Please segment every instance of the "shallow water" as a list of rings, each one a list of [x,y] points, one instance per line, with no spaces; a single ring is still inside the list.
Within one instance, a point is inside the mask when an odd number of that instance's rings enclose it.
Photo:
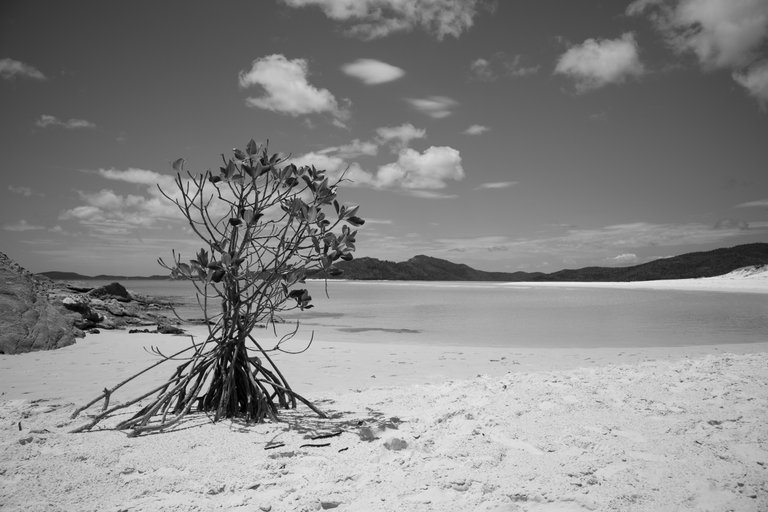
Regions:
[[[334,281],[328,283],[330,298],[325,297],[322,281],[307,283],[315,305],[313,309],[284,315],[289,322],[301,321],[300,337],[306,339],[314,331],[316,340],[479,346],[540,347],[628,347],[697,345],[762,342],[768,340],[768,299],[762,294],[635,289],[507,286],[502,283],[430,282],[388,282]],[[123,283],[132,292],[171,299],[182,304],[178,310],[183,318],[202,318],[191,283],[181,281],[133,280]]]

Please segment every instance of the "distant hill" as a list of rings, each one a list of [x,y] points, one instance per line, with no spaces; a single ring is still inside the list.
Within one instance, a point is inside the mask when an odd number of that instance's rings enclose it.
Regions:
[[[743,267],[768,264],[768,243],[755,243],[703,252],[694,252],[628,267],[587,267],[579,269],[566,269],[551,273],[535,272],[490,272],[474,269],[466,265],[423,255],[419,255],[403,262],[394,262],[365,257],[346,262],[339,262],[337,266],[344,271],[338,278],[356,280],[410,280],[433,281],[588,281],[636,281],[709,277],[723,275]],[[125,276],[109,275],[87,276],[75,273],[50,271],[41,274],[52,279],[76,281],[81,280],[121,281],[136,279],[170,279],[166,275],[140,276]]]
[[[689,253],[673,257],[660,259],[631,267],[587,267],[579,269],[566,269],[551,273],[533,272],[487,272],[474,269],[466,265],[421,255],[404,262],[392,262],[366,257],[337,264],[343,271],[339,278],[357,280],[489,281],[635,281],[708,277],[722,275],[747,266],[768,264],[768,243],[755,243],[703,252]]]
[[[78,281],[83,280],[115,281],[134,280],[140,279],[145,280],[167,280],[171,278],[167,275],[137,276],[103,275],[88,276],[72,272],[52,271],[39,273],[38,275],[42,275],[54,280]]]

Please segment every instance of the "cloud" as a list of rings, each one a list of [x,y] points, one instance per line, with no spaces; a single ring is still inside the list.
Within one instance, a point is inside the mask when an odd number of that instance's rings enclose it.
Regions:
[[[452,114],[452,109],[459,105],[457,102],[451,98],[443,96],[430,96],[430,97],[418,99],[407,99],[406,101],[411,104],[412,107],[429,116],[438,119],[444,118]]]
[[[728,68],[739,68],[750,64],[760,50],[761,45],[768,37],[768,3],[764,0],[637,0],[629,5],[626,11],[628,15],[638,15],[647,14],[656,28],[661,32],[673,49],[680,53],[693,52],[705,69]]]
[[[392,187],[397,186],[407,189],[443,189],[449,180],[462,180],[465,176],[461,161],[460,152],[454,148],[443,146],[439,147],[431,146],[422,153],[410,148],[405,148],[400,151],[397,161],[380,167],[376,175],[377,183],[382,187]]]
[[[503,52],[498,52],[492,56],[490,60],[485,58],[479,58],[473,61],[470,66],[470,70],[473,78],[482,81],[495,81],[501,74],[515,78],[520,78],[532,75],[538,72],[540,68],[539,66],[524,66],[522,63],[522,55],[518,54],[511,58],[507,57]]]
[[[354,158],[360,156],[375,156],[378,152],[379,146],[375,142],[367,141],[360,141],[359,139],[355,139],[348,144],[326,148],[317,152],[320,154],[335,154],[342,158]]]
[[[22,77],[37,80],[47,80],[46,76],[36,68],[28,64],[9,58],[0,59],[0,77],[7,80],[11,80],[17,77]]]
[[[99,169],[94,172],[107,180],[118,181],[147,186],[153,189],[158,185],[165,189],[172,189],[175,185],[175,177],[158,173],[154,171],[134,168],[130,168],[126,170],[111,169]]]
[[[575,258],[593,260],[597,258],[605,260],[618,254],[623,255],[634,253],[638,248],[657,247],[681,247],[695,245],[723,244],[735,238],[750,234],[768,233],[768,224],[751,223],[746,233],[742,223],[721,223],[710,225],[702,223],[666,224],[636,222],[591,228],[568,227],[563,233],[551,236],[528,238],[514,238],[499,235],[469,238],[438,239],[439,250],[448,252],[460,249],[466,252],[473,251],[479,254],[487,253],[489,249],[510,251],[520,256],[528,255],[540,258],[544,255],[570,254]]]
[[[638,256],[633,253],[624,253],[607,259],[607,263],[613,265],[619,265],[621,266],[626,265],[630,265],[638,262],[639,260]]]
[[[348,75],[357,78],[367,85],[376,85],[396,80],[405,75],[405,71],[398,67],[373,59],[360,59],[342,66],[342,71]]]
[[[441,40],[448,36],[457,38],[472,26],[480,8],[493,9],[493,3],[483,0],[296,0],[282,0],[288,6],[296,8],[311,6],[319,7],[329,19],[349,23],[348,34],[368,40],[387,36],[396,32],[411,31],[418,28],[426,31]]]
[[[418,139],[426,137],[426,130],[418,128],[409,123],[405,123],[399,126],[389,127],[379,127],[376,131],[379,142],[383,143],[395,141],[394,148],[398,150],[403,147],[407,147],[411,140]]]
[[[342,175],[354,186],[365,186],[377,189],[404,189],[415,195],[437,197],[437,195],[423,192],[445,188],[448,181],[461,181],[465,176],[459,151],[450,147],[437,147],[433,146],[422,152],[409,148],[399,149],[397,161],[380,166],[375,173],[365,170],[356,162],[348,163],[341,157],[321,151],[308,153],[291,159],[291,162],[298,166],[305,165],[313,165],[318,168],[326,170],[331,179],[336,179]]]
[[[477,136],[487,132],[491,129],[487,126],[475,124],[467,128],[463,133],[467,135]]]
[[[588,39],[581,44],[570,47],[559,59],[555,69],[555,73],[566,75],[575,80],[577,92],[587,92],[611,84],[623,83],[627,78],[641,76],[645,71],[639,59],[637,44],[632,33],[625,33],[620,38],[612,40],[604,40]]]
[[[757,64],[750,67],[742,72],[735,72],[733,75],[734,80],[742,86],[747,89],[748,93],[756,99],[760,106],[764,111],[768,106],[768,59]]]
[[[9,185],[8,190],[16,194],[21,195],[25,197],[30,197],[34,194],[30,187]]]
[[[737,205],[736,207],[739,208],[768,207],[768,199],[761,199],[763,200],[759,200],[742,203]]]
[[[36,121],[35,125],[42,128],[53,127],[61,127],[67,129],[75,129],[96,128],[95,124],[89,121],[81,119],[76,119],[60,120],[54,116],[48,115],[43,115]]]
[[[339,124],[350,117],[348,111],[340,106],[333,94],[328,89],[319,89],[308,83],[308,65],[306,60],[302,59],[289,60],[281,54],[275,54],[253,60],[251,69],[239,73],[239,84],[243,88],[259,85],[264,89],[264,95],[257,97],[248,97],[245,102],[250,106],[296,117],[309,114],[330,113]]]
[[[180,216],[178,209],[158,192],[149,187],[148,196],[133,194],[122,195],[110,189],[102,189],[94,193],[80,191],[79,195],[84,204],[64,211],[59,216],[59,220],[74,220],[100,234],[127,234],[138,228],[151,228],[156,226],[159,220],[179,220]]]
[[[22,219],[16,223],[10,224],[4,224],[3,229],[7,231],[18,232],[23,232],[35,230],[41,230],[46,229],[44,226],[33,225]]]
[[[483,183],[476,187],[475,190],[487,190],[502,189],[511,187],[517,184],[517,181],[505,181],[501,182],[491,182]]]
[[[524,66],[522,63],[522,56],[518,54],[513,57],[512,60],[505,61],[503,65],[508,75],[514,77],[520,78],[529,76],[535,74],[540,70],[540,66]]]
[[[497,76],[490,63],[486,58],[478,58],[470,64],[470,68],[473,78],[482,81],[496,81]]]

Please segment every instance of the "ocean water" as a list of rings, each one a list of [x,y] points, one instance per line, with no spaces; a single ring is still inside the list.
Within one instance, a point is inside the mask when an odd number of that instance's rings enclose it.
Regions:
[[[300,321],[299,337],[306,339],[314,331],[314,339],[365,343],[376,342],[476,346],[541,347],[626,347],[675,346],[762,342],[768,341],[768,298],[764,295],[747,293],[594,288],[506,286],[502,283],[330,281],[326,298],[323,282],[308,282],[307,286],[313,298],[314,309],[288,313],[284,317],[294,328],[296,320]],[[183,318],[202,318],[192,285],[183,281],[131,280],[123,284],[132,292],[170,299],[182,305],[176,309]]]

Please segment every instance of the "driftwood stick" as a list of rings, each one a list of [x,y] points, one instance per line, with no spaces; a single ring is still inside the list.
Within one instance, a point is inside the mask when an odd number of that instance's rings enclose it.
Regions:
[[[109,401],[109,396],[124,385],[143,374],[156,367],[168,360],[190,350],[195,347],[188,347],[170,356],[166,357],[124,380],[110,389],[105,388],[103,393],[85,405],[77,409],[72,413],[71,418],[72,419],[76,418],[81,412],[89,408],[104,397]]]

